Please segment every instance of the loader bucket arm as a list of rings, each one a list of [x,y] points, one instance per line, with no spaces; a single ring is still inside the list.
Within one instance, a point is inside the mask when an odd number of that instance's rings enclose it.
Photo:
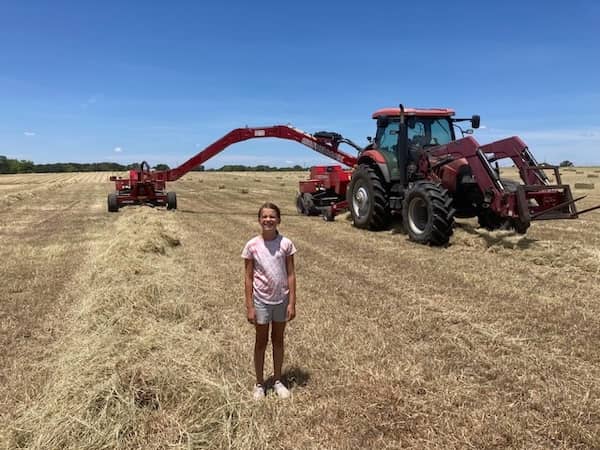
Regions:
[[[512,137],[481,146],[470,136],[430,150],[430,154],[445,162],[436,171],[442,183],[450,184],[452,180],[446,179],[445,165],[461,159],[466,160],[484,198],[483,208],[489,208],[501,217],[517,220],[527,226],[533,220],[567,219],[578,218],[578,213],[574,203],[582,198],[573,199],[569,185],[562,184],[558,168],[554,166],[539,166],[523,141],[517,137]],[[510,158],[518,169],[523,184],[513,185],[500,178],[491,163],[504,158]],[[553,169],[556,180],[556,184],[552,184],[542,169]]]
[[[167,171],[153,172],[157,180],[164,177],[164,181],[175,181],[187,173],[216,155],[232,144],[243,141],[256,138],[276,138],[296,141],[314,150],[347,166],[351,167],[356,164],[357,158],[338,149],[339,143],[348,143],[348,140],[335,133],[319,133],[312,135],[303,131],[287,125],[277,125],[265,127],[250,127],[234,129],[176,168]]]
[[[532,185],[541,184],[549,184],[549,180],[529,150],[526,144],[518,136],[515,136],[493,142],[480,147],[483,153],[487,155],[494,155],[488,158],[489,163],[506,158],[510,158],[519,170],[521,178],[528,184]]]

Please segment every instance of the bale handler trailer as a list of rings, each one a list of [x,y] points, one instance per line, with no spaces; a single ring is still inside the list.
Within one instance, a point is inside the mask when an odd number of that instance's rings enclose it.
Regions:
[[[337,148],[343,143],[360,150],[358,145],[336,133],[320,132],[313,135],[287,125],[276,125],[267,127],[241,128],[233,130],[178,167],[170,170],[158,171],[151,170],[147,162],[142,162],[139,169],[130,170],[128,178],[111,176],[110,180],[115,182],[115,192],[108,194],[108,212],[118,212],[119,208],[126,205],[143,204],[154,206],[165,206],[169,209],[177,209],[176,192],[166,192],[166,182],[175,181],[216,155],[229,146],[235,143],[256,138],[278,138],[296,141],[348,167],[353,167],[357,161],[356,157],[350,155]],[[331,203],[344,202],[348,182],[350,178],[350,172],[338,166],[318,166],[310,169],[315,178],[299,184],[301,192],[307,194],[303,210],[308,214],[318,214],[319,208],[331,207]],[[332,211],[338,212],[343,207],[343,203]]]
[[[452,235],[455,217],[477,217],[481,227],[488,229],[511,228],[520,233],[525,233],[533,220],[574,219],[583,213],[598,209],[600,205],[578,212],[574,203],[585,197],[573,198],[569,186],[562,183],[558,167],[538,164],[525,143],[515,136],[481,146],[472,136],[473,129],[462,131],[457,122],[470,121],[472,128],[479,128],[480,117],[455,118],[453,109],[425,109],[400,107],[380,109],[373,114],[377,127],[375,138],[367,138],[369,143],[364,149],[338,133],[324,132],[310,134],[286,125],[257,128],[241,128],[232,131],[177,168],[165,171],[151,171],[146,163],[142,163],[139,170],[132,170],[128,179],[112,177],[117,191],[108,195],[108,210],[114,212],[126,204],[149,204],[174,209],[178,206],[175,192],[165,192],[165,182],[176,180],[232,144],[248,139],[270,137],[294,140],[350,168],[345,170],[340,165],[312,167],[310,180],[300,182],[296,203],[298,212],[305,215],[322,215],[327,220],[333,220],[336,214],[349,208],[354,226],[374,230],[385,228],[394,215],[401,217],[410,239],[423,244],[446,245]],[[520,182],[501,177],[498,160],[509,160],[519,170]],[[358,152],[356,157],[339,150],[340,144],[350,145]],[[545,169],[554,171],[553,183],[546,174]],[[457,139],[454,128],[461,130],[462,137]]]

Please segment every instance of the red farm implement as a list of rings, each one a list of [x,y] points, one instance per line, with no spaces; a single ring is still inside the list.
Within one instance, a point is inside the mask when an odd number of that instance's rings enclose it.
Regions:
[[[109,178],[115,182],[116,192],[108,194],[108,210],[115,213],[124,205],[143,204],[155,206],[165,206],[169,209],[177,209],[177,200],[175,192],[165,192],[166,182],[175,181],[196,167],[202,164],[234,143],[256,138],[278,138],[296,141],[351,168],[356,162],[356,158],[342,151],[338,147],[343,143],[350,145],[359,151],[360,147],[336,133],[320,132],[313,135],[286,125],[277,125],[268,127],[242,128],[233,130],[178,167],[170,170],[162,171],[151,171],[147,163],[143,162],[138,170],[131,170],[128,178],[114,177]],[[330,201],[339,202],[345,200],[347,182],[350,175],[338,166],[312,168],[316,178],[308,181],[302,192],[315,195],[315,199],[310,208],[311,214],[319,207],[331,206]],[[331,174],[331,180],[326,176],[322,174]],[[315,192],[309,191],[311,186]]]

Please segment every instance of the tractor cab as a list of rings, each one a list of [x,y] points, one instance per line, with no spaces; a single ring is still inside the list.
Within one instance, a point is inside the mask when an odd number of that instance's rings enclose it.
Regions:
[[[371,148],[379,151],[385,160],[389,171],[390,181],[397,181],[403,178],[403,172],[406,172],[409,179],[411,174],[415,172],[420,153],[423,149],[439,145],[443,145],[455,140],[455,136],[452,117],[455,111],[448,109],[415,109],[387,108],[376,111],[372,117],[377,120],[377,132]]]
[[[444,145],[456,140],[455,127],[459,129],[462,135],[472,133],[472,130],[464,130],[456,125],[457,122],[470,121],[472,128],[478,128],[480,124],[480,116],[474,115],[470,118],[453,118],[455,110],[446,108],[404,108],[401,104],[399,108],[384,108],[373,113],[372,118],[377,121],[377,131],[374,141],[366,148],[379,151],[384,159],[388,168],[390,181],[401,181],[404,186],[409,181],[415,170],[420,155],[423,150],[440,145]]]

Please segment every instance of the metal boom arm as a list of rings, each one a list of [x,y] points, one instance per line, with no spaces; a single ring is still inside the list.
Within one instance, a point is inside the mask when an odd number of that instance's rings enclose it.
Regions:
[[[324,137],[317,137],[303,131],[287,125],[276,125],[265,127],[250,127],[234,129],[179,166],[170,170],[153,172],[154,179],[164,181],[175,181],[187,173],[216,155],[232,144],[243,141],[256,138],[278,138],[296,141],[314,150],[347,166],[351,167],[356,164],[357,158],[340,151],[337,145],[345,140],[334,136]]]

